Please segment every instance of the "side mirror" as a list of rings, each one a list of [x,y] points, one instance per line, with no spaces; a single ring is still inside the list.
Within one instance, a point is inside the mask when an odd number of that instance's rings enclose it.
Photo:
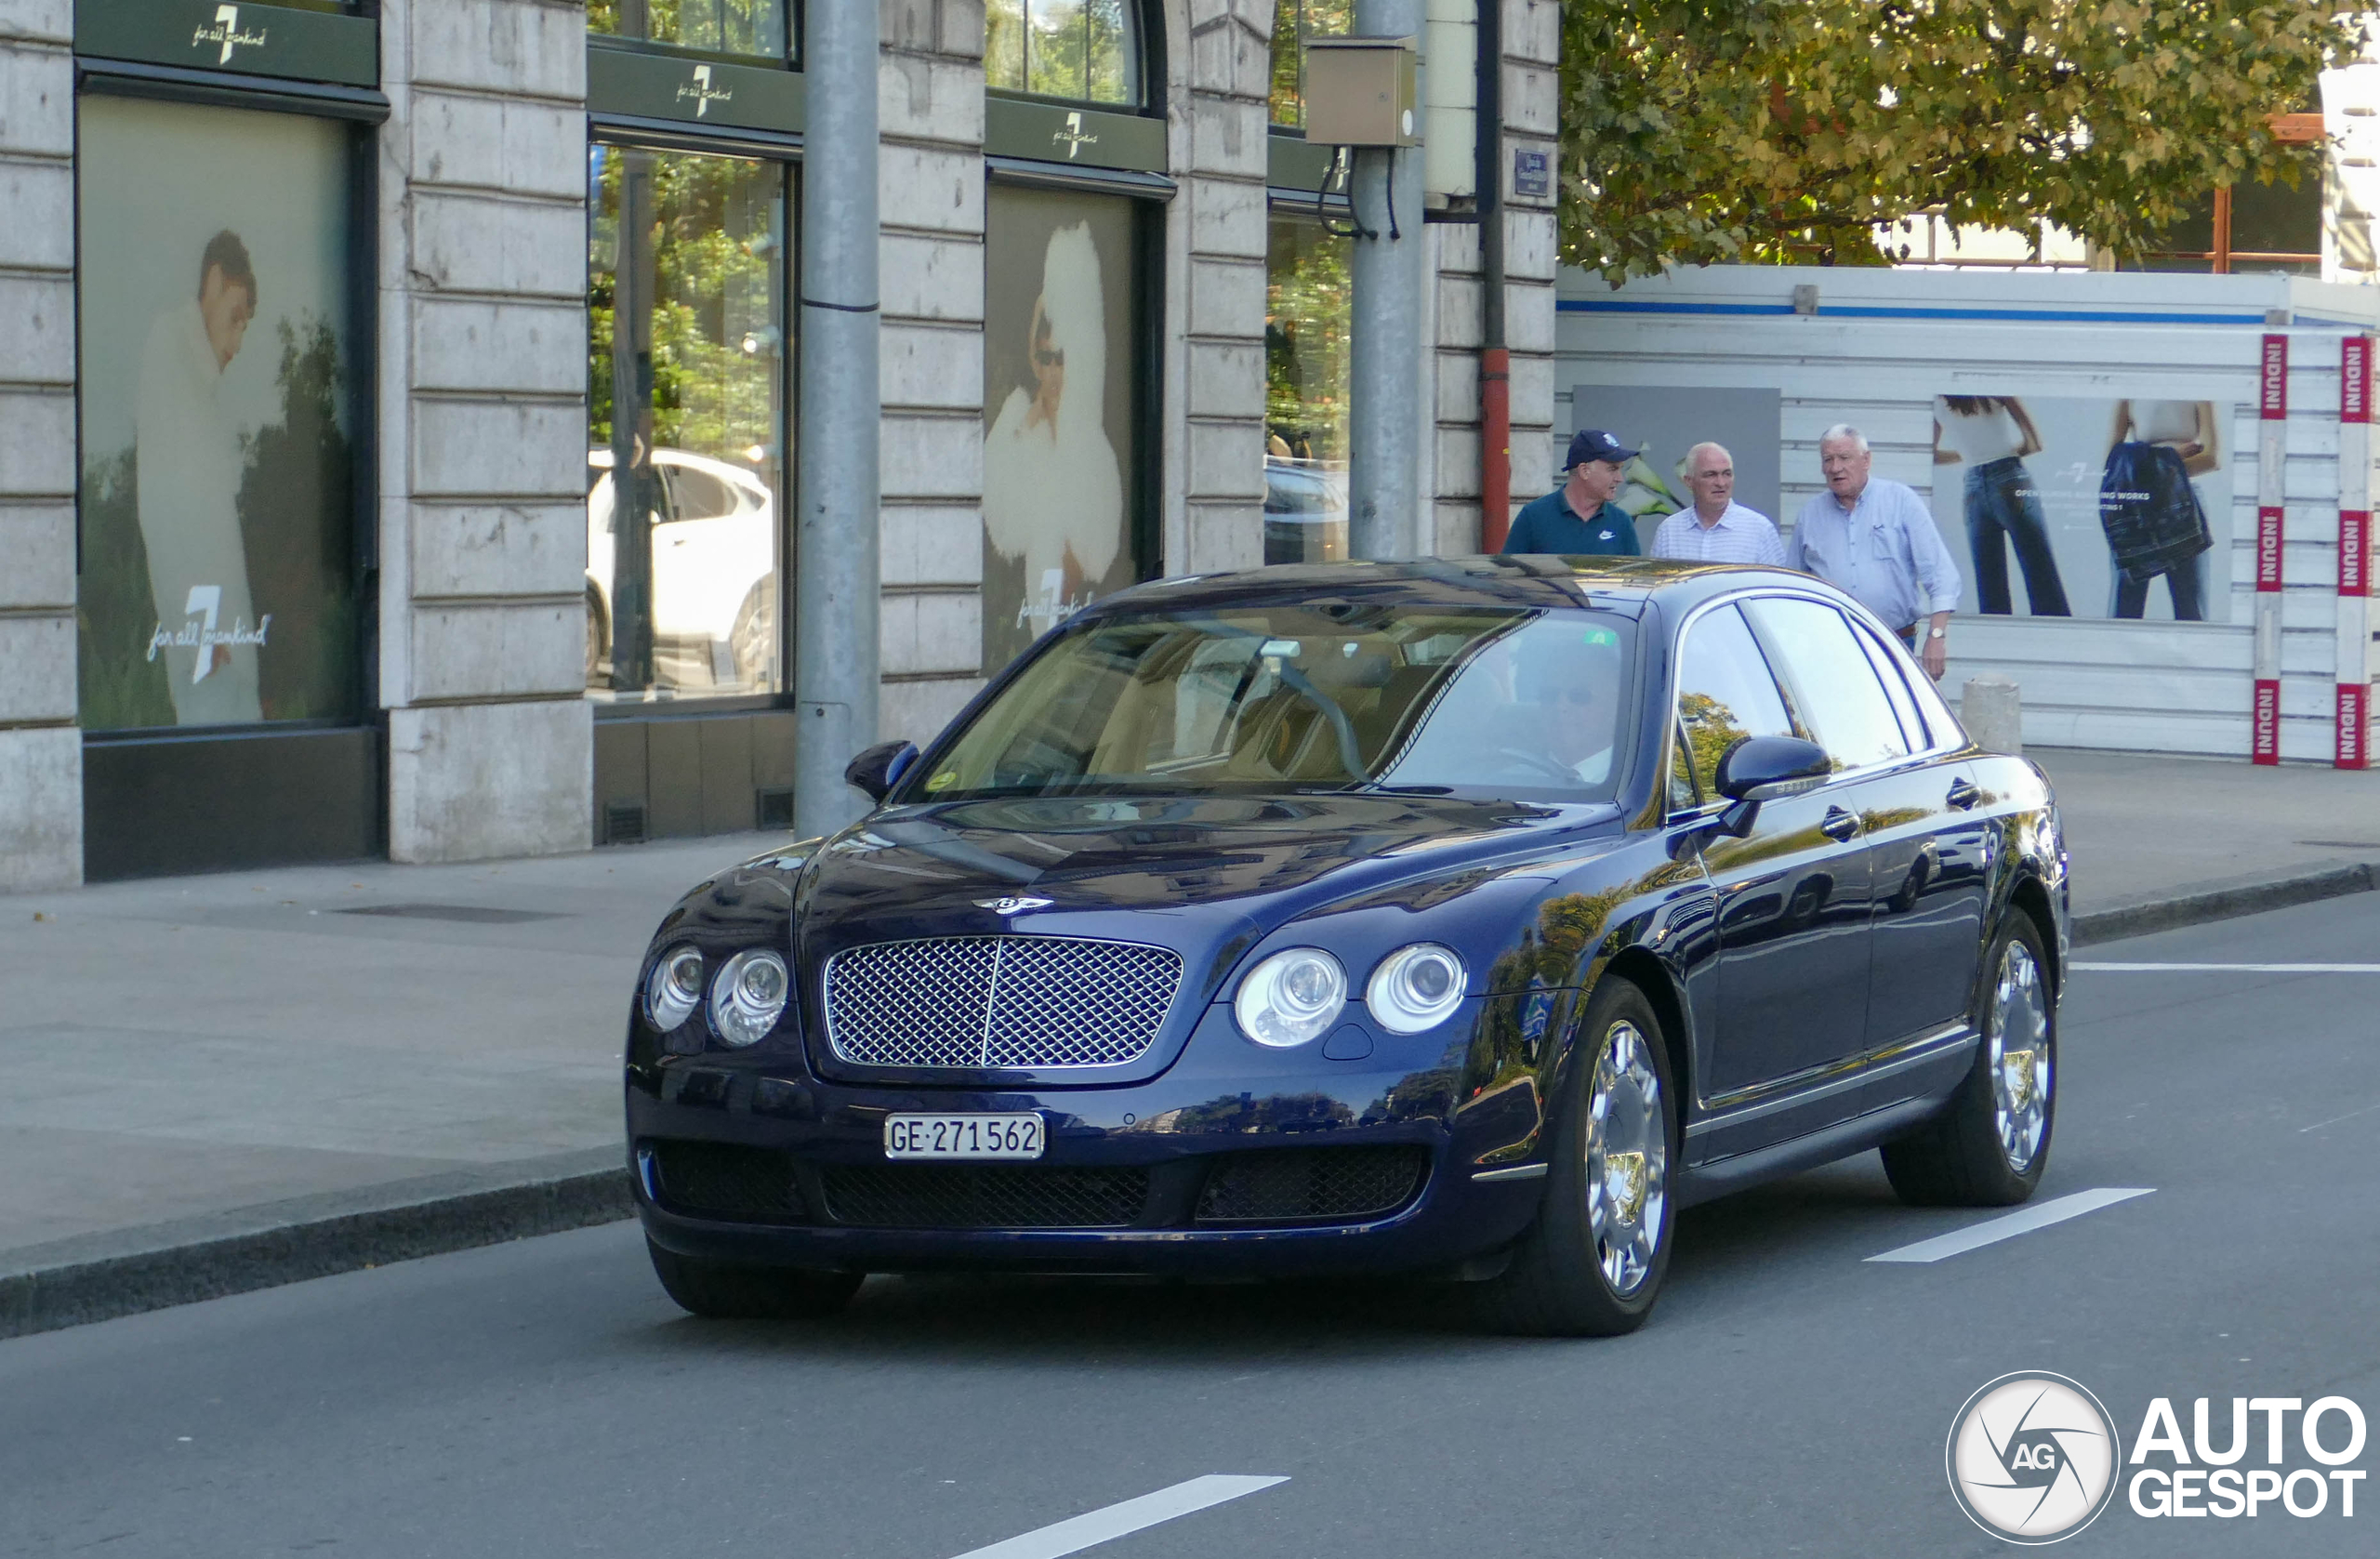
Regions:
[[[871,746],[854,756],[845,770],[846,783],[866,794],[874,801],[879,803],[919,755],[915,744],[906,740],[892,740]]]
[[[1803,793],[1827,781],[1833,770],[1826,751],[1815,743],[1794,737],[1770,736],[1742,738],[1726,751],[1718,763],[1713,782],[1720,794],[1737,802],[1761,802]]]

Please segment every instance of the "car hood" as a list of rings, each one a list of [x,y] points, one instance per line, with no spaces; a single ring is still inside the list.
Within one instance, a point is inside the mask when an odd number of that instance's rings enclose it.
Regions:
[[[1355,894],[1543,848],[1618,824],[1617,808],[1372,794],[1177,799],[979,800],[889,809],[847,830],[811,857],[799,895],[797,934],[805,963],[862,943],[1016,931],[1116,937],[1173,945],[1197,969],[1203,959],[1321,905]]]

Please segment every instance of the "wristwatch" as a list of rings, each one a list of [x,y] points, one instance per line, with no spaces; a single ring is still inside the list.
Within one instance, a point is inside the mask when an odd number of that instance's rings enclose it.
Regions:
[[[1941,640],[1946,638],[1946,630],[1938,626],[1931,628],[1927,636],[1929,640]]]

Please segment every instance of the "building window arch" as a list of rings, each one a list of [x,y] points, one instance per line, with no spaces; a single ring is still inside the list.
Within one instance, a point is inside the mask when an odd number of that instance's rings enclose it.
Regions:
[[[1152,86],[1150,32],[1139,0],[988,0],[986,7],[985,72],[987,86],[996,91],[1129,110],[1150,107],[1157,95]]]

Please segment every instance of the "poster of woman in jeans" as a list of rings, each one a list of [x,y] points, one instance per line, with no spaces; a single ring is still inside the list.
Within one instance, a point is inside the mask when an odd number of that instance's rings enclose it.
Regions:
[[[2231,496],[2220,405],[2202,401],[1963,393],[1934,398],[1935,514],[1945,529],[1964,520],[1973,561],[1962,610],[1983,614],[2165,621],[2228,621]]]
[[[2006,553],[2012,544],[2021,571],[2030,612],[2034,615],[2071,615],[2035,482],[2023,458],[2043,450],[2043,441],[2021,399],[1997,396],[1943,396],[1936,400],[1936,464],[1964,464],[1964,513],[1975,568],[1975,586],[1983,614],[2011,614],[2012,606]]]

